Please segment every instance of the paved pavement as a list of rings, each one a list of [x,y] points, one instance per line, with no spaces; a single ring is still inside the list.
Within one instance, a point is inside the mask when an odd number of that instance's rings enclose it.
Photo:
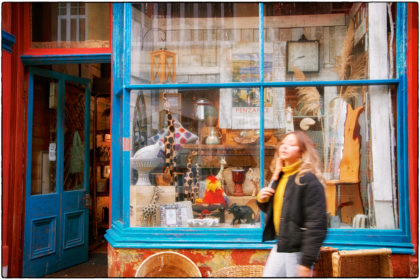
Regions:
[[[88,262],[65,269],[45,276],[47,278],[107,278],[107,253],[106,249],[107,243],[105,243],[93,251],[89,253],[89,258]]]

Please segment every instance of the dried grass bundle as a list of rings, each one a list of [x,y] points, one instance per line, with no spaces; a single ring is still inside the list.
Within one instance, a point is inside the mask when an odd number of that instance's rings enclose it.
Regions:
[[[298,98],[298,106],[302,106],[300,112],[304,115],[308,115],[312,114],[313,116],[317,116],[319,120],[321,125],[322,135],[323,139],[325,139],[325,134],[323,120],[321,113],[320,94],[316,87],[296,87]],[[302,71],[296,67],[293,68],[296,80],[301,81],[305,81],[306,77]],[[327,155],[327,149],[325,145],[323,145],[324,153],[324,170],[326,169]]]
[[[341,56],[337,56],[337,62],[335,68],[340,80],[345,80],[348,72],[348,68],[353,56],[352,55],[353,45],[355,30],[353,21],[351,18],[344,40],[341,52]]]
[[[349,80],[357,80],[364,79],[366,78],[367,68],[367,55],[365,51],[364,53],[360,55],[357,59],[353,59],[350,63],[350,67],[351,71],[350,73]],[[361,86],[347,86],[344,91],[342,97],[347,101],[360,95]]]
[[[303,115],[307,115],[320,116],[320,95],[318,91],[315,87],[296,87],[298,98],[299,99],[297,105],[302,107],[300,110]],[[302,71],[296,67],[293,68],[296,80],[301,81],[305,81],[306,77]]]

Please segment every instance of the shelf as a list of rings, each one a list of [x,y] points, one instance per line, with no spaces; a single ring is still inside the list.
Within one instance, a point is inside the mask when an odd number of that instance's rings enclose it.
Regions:
[[[243,145],[237,144],[239,145],[228,145],[220,144],[216,145],[198,144],[185,144],[181,146],[185,149],[192,150],[250,150],[259,149],[259,141],[258,144]],[[267,144],[263,146],[266,149],[275,149],[275,145]]]
[[[97,192],[96,196],[97,194],[97,197],[104,197],[109,196],[109,192],[107,191],[105,192]]]
[[[110,129],[105,129],[103,130],[98,130],[96,131],[96,135],[109,134],[110,134]]]
[[[98,225],[98,228],[106,229],[110,228],[109,227],[108,223],[104,224],[105,223],[98,223],[97,227]]]
[[[178,154],[186,156],[191,151],[197,151],[198,155],[200,158],[200,166],[204,168],[216,168],[220,167],[220,156],[224,156],[228,166],[254,167],[258,165],[260,154],[259,145],[211,145],[201,144],[197,145],[193,144],[185,144]],[[266,162],[269,162],[269,158],[273,157],[275,152],[275,145],[264,145],[264,154],[267,159]]]

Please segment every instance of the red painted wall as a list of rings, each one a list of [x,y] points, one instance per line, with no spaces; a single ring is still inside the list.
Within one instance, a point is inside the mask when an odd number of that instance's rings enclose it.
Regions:
[[[409,187],[409,196],[413,198],[417,197],[418,193],[418,2],[413,2],[408,4],[408,19],[407,17],[408,37],[407,64],[408,92],[408,133]],[[418,199],[410,199],[409,201],[411,236],[412,242],[414,245],[415,255],[410,257],[410,265],[413,277],[418,277]]]
[[[29,30],[24,28],[23,24],[28,10],[29,3],[12,3],[2,3],[2,29],[16,36],[16,40],[12,53],[2,52],[2,175],[2,266],[8,266],[8,277],[20,277],[22,269],[24,208],[26,152],[27,99],[24,68],[19,57],[24,51],[24,38],[29,38]],[[415,197],[418,193],[418,52],[418,3],[408,3],[408,30],[409,34],[408,51],[408,117],[409,139],[408,147],[409,157],[409,191],[410,197]],[[267,255],[267,251],[261,250],[179,250],[198,263],[204,263],[221,257],[229,257],[232,264],[261,264]],[[398,255],[393,255],[392,259],[395,277],[416,277],[418,272],[418,203],[416,199],[409,199],[412,242],[415,247],[416,256]],[[111,276],[132,276],[136,266],[146,257],[159,250],[121,249],[115,249],[109,246],[109,265],[108,270]],[[218,265],[209,266],[202,264],[199,268],[204,276]],[[134,256],[129,259],[122,259],[121,256],[127,254]],[[123,255],[120,250],[125,250]]]
[[[8,105],[12,102],[10,101],[11,95],[11,69],[12,53],[2,50],[2,77],[3,75],[2,84],[2,133],[3,134],[2,141],[2,217],[2,231],[3,235],[2,246],[2,268],[7,269],[9,262],[9,250],[10,242],[7,228],[9,212],[9,190],[6,186],[10,185],[9,179],[10,169],[10,160],[9,153],[6,152],[10,146],[10,138],[6,136],[10,133],[10,122],[4,118],[10,115],[10,108]],[[11,3],[2,3],[2,30],[11,33]]]
[[[2,264],[3,267],[7,266],[7,277],[21,277],[22,265],[23,239],[24,205],[25,168],[26,148],[27,98],[25,94],[25,79],[24,68],[20,60],[20,55],[22,52],[22,31],[23,15],[22,11],[23,3],[2,3],[3,7],[2,29],[15,36],[16,40],[11,53],[7,53],[3,51],[2,68],[3,79],[2,90],[2,176],[3,181],[2,188],[3,193],[2,218],[2,251],[3,255]]]

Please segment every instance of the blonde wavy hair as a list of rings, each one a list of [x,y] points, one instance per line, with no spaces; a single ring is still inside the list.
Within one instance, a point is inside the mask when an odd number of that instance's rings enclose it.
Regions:
[[[293,131],[295,132],[290,132],[284,135],[278,143],[276,147],[275,154],[270,166],[270,170],[273,174],[272,178],[278,178],[278,176],[284,163],[280,159],[278,151],[280,146],[283,141],[287,136],[292,134],[296,136],[301,154],[302,163],[295,179],[295,184],[301,185],[300,179],[304,174],[312,172],[325,187],[325,180],[322,173],[321,162],[320,158],[313,142],[307,134],[302,131]]]

